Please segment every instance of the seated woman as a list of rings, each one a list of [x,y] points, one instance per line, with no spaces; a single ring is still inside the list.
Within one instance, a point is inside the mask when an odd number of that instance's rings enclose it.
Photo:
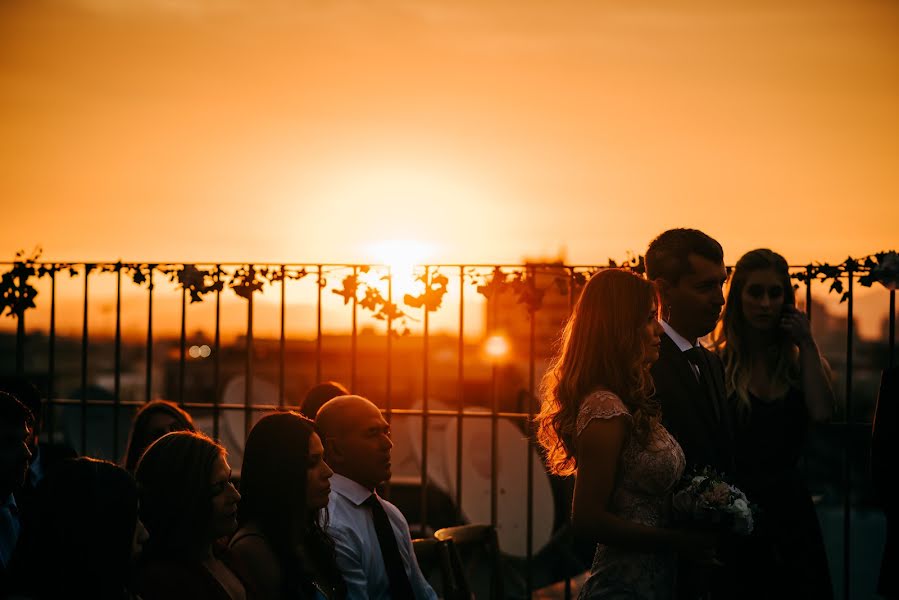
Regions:
[[[203,434],[191,432],[172,432],[161,437],[146,450],[137,466],[136,477],[140,490],[141,516],[151,536],[137,571],[136,588],[143,600],[168,599],[189,599],[242,600],[248,596],[244,584],[229,564],[228,556],[215,543],[235,532],[237,506],[240,496],[231,482],[231,469],[227,462],[225,449]]]
[[[230,548],[246,569],[246,577],[263,599],[305,599],[328,600],[346,597],[345,586],[337,566],[333,543],[322,528],[322,517],[326,512],[330,489],[329,480],[333,473],[323,459],[322,441],[312,421],[294,412],[284,412],[264,416],[252,429],[247,440],[241,474],[242,501],[238,512],[240,528],[231,541]]]
[[[750,251],[739,259],[733,272],[722,320],[713,339],[725,366],[725,377],[729,401],[735,404],[737,417],[736,450],[738,482],[751,501],[760,506],[754,533],[743,547],[738,560],[745,577],[738,585],[745,597],[788,598],[798,597],[833,598],[824,545],[816,512],[798,465],[810,421],[823,422],[829,420],[834,400],[829,380],[829,370],[812,337],[807,317],[794,306],[795,299],[786,259],[766,248]],[[771,580],[780,582],[776,589],[770,585]]]
[[[537,439],[546,451],[549,470],[558,475],[575,475],[572,515],[572,530],[598,543],[590,576],[580,592],[580,598],[625,598],[651,600],[674,597],[677,554],[706,563],[714,562],[716,538],[712,533],[673,530],[670,517],[671,494],[686,465],[681,447],[661,423],[660,405],[652,397],[653,385],[649,369],[658,358],[662,328],[657,319],[658,307],[653,284],[632,273],[614,268],[599,272],[588,281],[563,331],[561,347],[543,379]]]
[[[75,598],[92,598],[128,600],[136,597],[132,592],[133,563],[147,539],[147,532],[138,516],[138,488],[129,473],[113,463],[89,458],[78,458],[61,461],[37,487],[35,501],[35,518],[30,529],[25,530],[15,559],[14,588],[19,594],[36,599]]]
[[[175,431],[196,431],[191,416],[176,404],[165,400],[154,400],[140,407],[134,418],[125,454],[124,465],[129,472],[133,474],[141,456],[148,446],[165,434]]]

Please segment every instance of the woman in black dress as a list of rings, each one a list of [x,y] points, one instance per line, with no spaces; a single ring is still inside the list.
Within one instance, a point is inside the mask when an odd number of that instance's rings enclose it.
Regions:
[[[759,510],[754,534],[740,547],[739,570],[744,580],[738,587],[747,597],[784,598],[804,597],[832,598],[832,589],[822,535],[812,500],[798,466],[810,421],[825,422],[830,418],[834,399],[828,369],[811,334],[808,318],[794,306],[794,293],[785,258],[767,248],[748,251],[735,265],[723,315],[714,341],[723,361],[729,401],[735,404],[737,419],[737,481]]]

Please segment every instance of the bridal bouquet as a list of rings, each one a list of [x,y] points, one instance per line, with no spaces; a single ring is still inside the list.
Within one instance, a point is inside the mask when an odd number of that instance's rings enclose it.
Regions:
[[[740,535],[749,535],[753,528],[753,509],[744,493],[736,487],[728,483],[709,466],[695,474],[685,478],[682,485],[673,493],[672,502],[674,516],[677,521],[731,532]]]

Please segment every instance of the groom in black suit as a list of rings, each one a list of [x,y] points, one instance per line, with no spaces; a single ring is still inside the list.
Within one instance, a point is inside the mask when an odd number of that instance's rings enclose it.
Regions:
[[[730,480],[734,480],[734,415],[726,400],[723,366],[719,358],[699,344],[698,340],[714,329],[724,304],[722,288],[727,276],[721,245],[703,232],[693,229],[672,229],[661,234],[650,243],[645,258],[647,277],[654,281],[659,292],[662,317],[660,321],[665,331],[661,339],[660,355],[651,372],[662,411],[662,423],[681,445],[686,458],[686,473],[709,465]],[[692,565],[681,563],[677,595],[680,599],[697,597],[710,582],[714,597],[728,597],[723,591],[728,572],[727,565],[709,579],[698,575]],[[720,558],[727,562],[727,551]]]
[[[721,245],[703,232],[692,229],[673,229],[664,232],[650,243],[645,258],[647,277],[654,281],[659,291],[662,314],[661,324],[665,331],[661,339],[660,357],[651,370],[656,389],[656,397],[661,403],[663,424],[680,444],[686,456],[687,470],[711,466],[732,480],[734,473],[734,450],[733,413],[727,406],[722,362],[717,356],[700,345],[697,340],[714,329],[724,304],[722,287],[727,277]]]

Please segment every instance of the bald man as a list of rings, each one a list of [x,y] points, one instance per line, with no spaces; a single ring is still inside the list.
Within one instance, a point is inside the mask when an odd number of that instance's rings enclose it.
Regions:
[[[401,512],[392,504],[376,495],[375,487],[391,477],[391,442],[389,425],[375,405],[361,396],[345,395],[331,399],[319,409],[315,420],[324,437],[325,460],[335,473],[331,479],[328,532],[335,542],[338,563],[347,585],[349,599],[436,600],[437,596],[422,574],[414,555],[408,524]]]

